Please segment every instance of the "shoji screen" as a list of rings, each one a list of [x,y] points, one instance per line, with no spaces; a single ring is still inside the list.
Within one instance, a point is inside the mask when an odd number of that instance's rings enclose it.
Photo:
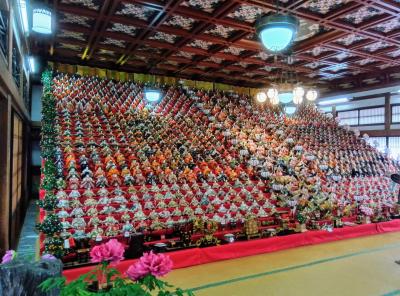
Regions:
[[[377,124],[384,123],[385,121],[385,108],[383,107],[377,107],[379,108],[375,108],[361,109],[359,112],[359,123],[360,125],[373,124]]]
[[[338,117],[340,120],[340,124],[342,125],[346,124],[351,125],[358,125],[358,110],[353,110],[351,111],[344,111],[338,112]]]
[[[400,106],[398,105],[394,106],[392,106],[392,122],[395,123],[399,123],[400,121]]]

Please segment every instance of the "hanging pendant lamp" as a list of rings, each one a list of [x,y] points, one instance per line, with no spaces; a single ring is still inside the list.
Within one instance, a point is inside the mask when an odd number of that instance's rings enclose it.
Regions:
[[[299,21],[294,17],[290,15],[275,14],[271,15],[263,16],[256,24],[256,31],[259,38],[266,49],[272,53],[276,54],[277,53],[283,52],[288,50],[296,37],[299,25]]]

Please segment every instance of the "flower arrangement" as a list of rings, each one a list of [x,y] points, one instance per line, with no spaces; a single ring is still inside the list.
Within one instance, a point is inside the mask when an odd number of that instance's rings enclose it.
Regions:
[[[171,260],[167,255],[161,254],[156,254],[152,252],[146,253],[135,263],[130,266],[125,274],[122,274],[113,266],[124,259],[124,247],[117,239],[112,239],[107,242],[94,247],[90,252],[91,262],[95,263],[99,263],[95,268],[77,279],[68,283],[64,277],[54,278],[48,279],[41,284],[42,291],[47,292],[57,288],[60,289],[60,296],[81,295],[89,296],[92,295],[157,295],[161,296],[174,295],[178,296],[189,295],[193,295],[192,291],[184,291],[178,288],[170,291],[173,286],[157,278],[165,275],[171,271],[173,265]]]
[[[13,250],[8,250],[2,258],[2,260],[1,264],[5,264],[10,262],[16,258],[17,257],[17,253]]]
[[[3,256],[2,259],[1,264],[6,264],[10,263],[18,257],[18,253],[14,250],[7,250]],[[56,260],[58,259],[54,256],[50,254],[43,254],[41,257],[42,260]]]

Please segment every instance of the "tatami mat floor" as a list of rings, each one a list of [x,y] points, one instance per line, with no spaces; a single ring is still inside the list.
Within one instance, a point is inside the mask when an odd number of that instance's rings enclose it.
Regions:
[[[175,285],[184,288],[191,288],[198,296],[213,295],[239,296],[250,295],[254,296],[277,295],[307,296],[316,295],[367,296],[400,295],[400,266],[393,261],[400,259],[400,233],[388,233],[390,234],[379,235],[287,250],[278,252],[203,265],[184,269],[174,270],[166,279]]]
[[[166,280],[178,287],[186,289],[192,289],[196,295],[201,296],[221,295],[226,296],[268,296],[272,295],[309,296],[337,296],[389,296],[400,295],[400,266],[394,262],[400,259],[400,232],[391,233],[298,248],[260,255],[224,261],[182,269],[176,269],[167,276]],[[36,206],[33,202],[29,208],[24,223],[18,248],[19,254],[25,257],[35,256],[35,252],[37,248],[37,234],[33,231],[38,211]]]

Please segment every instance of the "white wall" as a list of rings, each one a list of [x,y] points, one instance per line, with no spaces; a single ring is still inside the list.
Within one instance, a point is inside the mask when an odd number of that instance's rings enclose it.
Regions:
[[[41,166],[41,152],[40,148],[39,141],[33,141],[32,144],[31,161],[31,165],[36,166]]]
[[[31,115],[31,120],[34,121],[41,121],[41,116],[42,104],[41,100],[42,92],[42,86],[40,85],[33,85],[32,88],[32,96]]]

